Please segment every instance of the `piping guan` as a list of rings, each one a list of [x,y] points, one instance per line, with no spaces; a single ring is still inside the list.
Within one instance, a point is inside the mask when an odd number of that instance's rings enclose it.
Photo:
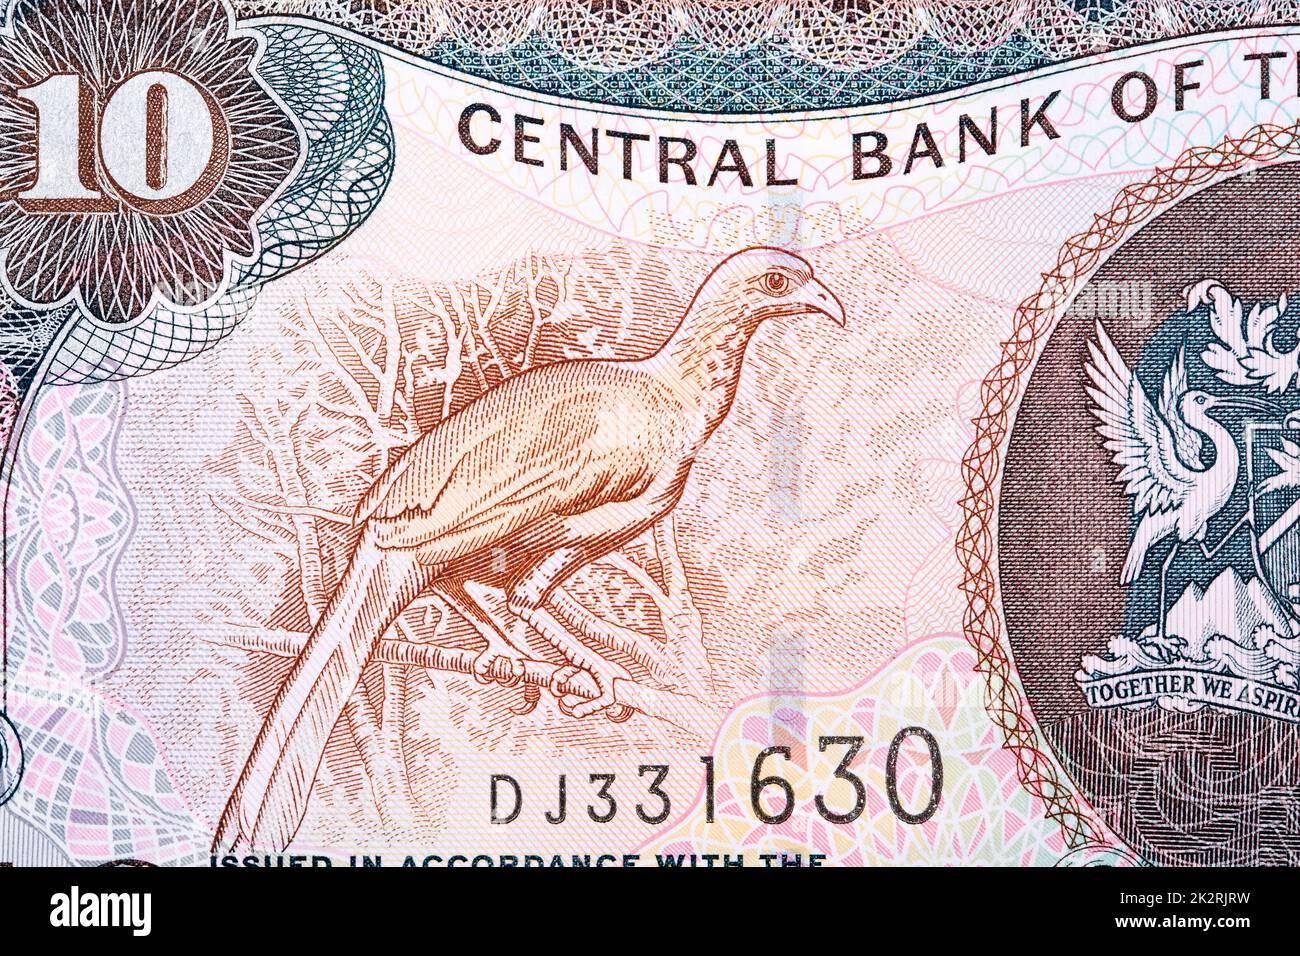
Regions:
[[[725,258],[703,281],[666,344],[638,360],[572,359],[535,367],[483,393],[421,436],[376,480],[350,519],[360,534],[351,562],[271,706],[219,823],[214,845],[288,846],[300,825],[326,743],[376,644],[406,606],[424,591],[435,590],[489,639],[489,660],[505,643],[490,640],[498,626],[468,597],[464,582],[493,579],[504,588],[509,612],[532,625],[554,589],[578,570],[636,538],[676,505],[697,455],[733,405],[746,346],[760,323],[769,318],[818,313],[844,325],[841,302],[815,278],[806,260],[776,248],[750,248]],[[575,660],[576,638],[560,651],[593,676],[601,695],[571,709],[577,718],[614,706],[612,679],[595,654]]]

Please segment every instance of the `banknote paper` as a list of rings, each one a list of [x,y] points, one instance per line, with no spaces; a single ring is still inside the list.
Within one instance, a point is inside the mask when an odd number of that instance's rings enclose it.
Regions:
[[[7,0],[0,30],[0,432],[4,440],[0,864],[258,866],[1296,865],[1300,852],[1300,29],[1300,5],[1283,0],[1013,0],[575,3],[558,0]]]

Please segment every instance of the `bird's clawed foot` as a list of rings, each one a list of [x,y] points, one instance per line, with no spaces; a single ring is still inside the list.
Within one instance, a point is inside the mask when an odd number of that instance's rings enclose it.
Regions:
[[[562,713],[578,720],[601,712],[613,722],[623,722],[630,718],[634,712],[632,708],[618,701],[614,695],[613,684],[615,679],[628,677],[626,670],[615,664],[604,662],[593,667],[583,668],[566,664],[555,671],[550,681],[550,688]],[[569,682],[583,672],[590,674],[599,692],[595,698],[589,698],[575,693]]]
[[[1187,643],[1183,638],[1173,635],[1156,633],[1142,636],[1138,641],[1144,649],[1152,653],[1160,660],[1166,664],[1181,656],[1182,650],[1187,647]]]
[[[510,645],[499,641],[489,641],[487,646],[475,659],[472,667],[473,675],[477,681],[484,684],[497,683],[507,687],[517,686],[522,680],[525,672],[524,655]]]
[[[520,716],[524,716],[531,713],[536,709],[541,697],[541,688],[535,685],[526,685],[523,690],[523,696],[521,701],[513,707],[509,708],[511,713]]]

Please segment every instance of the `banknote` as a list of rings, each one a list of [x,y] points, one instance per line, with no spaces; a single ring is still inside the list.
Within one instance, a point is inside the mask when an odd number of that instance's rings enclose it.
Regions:
[[[202,867],[1247,866],[1300,863],[1300,32],[1300,4],[1195,0],[649,0],[643,3],[443,0],[6,0],[0,25],[0,435],[3,439],[3,679],[0,702],[0,863],[17,866],[128,863]]]

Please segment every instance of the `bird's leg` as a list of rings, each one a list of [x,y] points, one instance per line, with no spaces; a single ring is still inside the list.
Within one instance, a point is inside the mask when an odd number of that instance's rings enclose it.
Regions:
[[[1167,596],[1167,574],[1181,545],[1176,539],[1161,567],[1159,591],[1159,598],[1157,639],[1153,642],[1159,654],[1168,660],[1172,660],[1176,653],[1178,648],[1185,643],[1181,638],[1170,639],[1167,634],[1166,600]]]
[[[496,623],[473,600],[460,582],[439,582],[435,590],[458,613],[467,620],[486,643],[486,648],[478,654],[473,663],[473,676],[481,683],[499,682],[505,686],[516,686],[523,679],[525,656],[499,629]]]
[[[1158,632],[1159,638],[1163,642],[1166,636],[1166,620],[1165,605],[1167,594],[1167,573],[1179,548],[1179,542],[1175,541],[1171,547],[1161,568],[1159,588],[1158,621]]]
[[[589,553],[575,547],[563,547],[549,555],[521,577],[507,592],[507,608],[534,628],[563,654],[571,665],[557,670],[551,682],[551,689],[561,701],[562,709],[578,718],[605,711],[612,719],[622,720],[630,716],[630,709],[618,703],[613,688],[614,680],[631,678],[626,669],[602,657],[573,635],[544,605],[553,589],[593,558]],[[588,670],[600,691],[596,698],[574,702],[566,690],[567,681],[580,669]]]
[[[1234,525],[1219,541],[1212,549],[1207,547],[1203,540],[1199,544],[1202,553],[1206,560],[1212,560],[1236,535],[1249,520],[1249,512],[1245,512]]]

